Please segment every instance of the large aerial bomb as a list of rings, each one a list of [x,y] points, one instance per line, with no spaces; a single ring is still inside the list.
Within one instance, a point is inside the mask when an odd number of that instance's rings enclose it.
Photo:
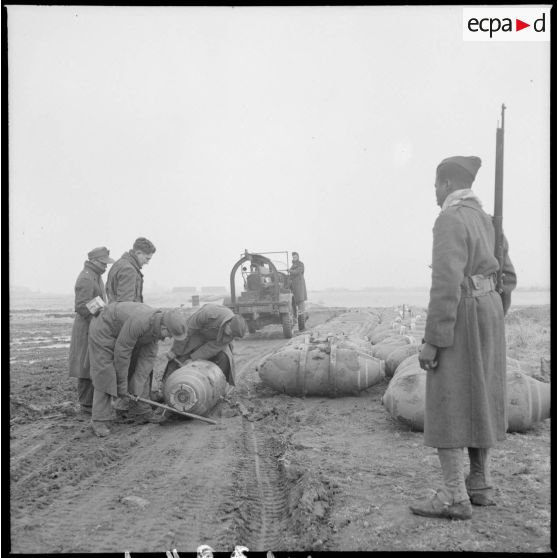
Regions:
[[[550,417],[550,384],[539,381],[519,371],[508,371],[507,378],[508,412],[508,432],[523,432],[529,429],[536,423]]]
[[[179,411],[187,412],[203,416],[207,416],[226,392],[227,384],[225,377],[221,369],[215,363],[205,360],[188,361],[188,363],[170,374],[165,381],[163,388],[164,399],[167,404]]]
[[[314,337],[306,334],[303,339],[289,343],[263,360],[258,367],[259,375],[263,383],[280,392],[297,396],[315,395],[335,397],[345,395],[353,395],[376,384],[384,378],[384,361],[374,357],[371,353],[370,343],[364,339],[337,334],[324,337]]]
[[[395,332],[391,326],[386,325],[384,326],[379,326],[373,330],[369,337],[371,343],[375,345],[381,342],[386,338],[394,336]]]
[[[382,403],[392,416],[410,427],[414,430],[423,431],[424,427],[424,415],[426,380],[426,373],[420,368],[417,352],[403,360],[396,370],[382,398]]]
[[[385,374],[387,378],[391,378],[401,363],[407,358],[418,353],[419,353],[421,346],[417,343],[412,344],[398,345],[390,352],[385,360]]]
[[[416,339],[412,336],[402,335],[388,337],[372,347],[372,355],[385,361],[386,361],[389,355],[395,349],[407,345],[417,345]]]
[[[508,432],[523,432],[532,427],[535,423],[550,417],[550,385],[528,376],[520,371],[518,360],[508,359],[507,366]],[[382,402],[391,415],[413,429],[422,431],[424,427],[424,416],[426,377],[426,372],[420,368],[417,353],[403,360],[396,370],[382,398]]]

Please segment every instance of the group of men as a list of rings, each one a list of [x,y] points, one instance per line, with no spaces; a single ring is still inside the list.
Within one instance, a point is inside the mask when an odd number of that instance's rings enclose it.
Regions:
[[[509,257],[507,239],[503,238],[502,262],[495,255],[495,231],[492,219],[483,209],[481,202],[471,189],[482,161],[476,156],[456,156],[443,159],[436,169],[435,180],[436,202],[442,208],[433,228],[432,279],[424,338],[419,357],[420,365],[426,372],[424,444],[437,449],[445,486],[433,496],[410,506],[412,513],[423,516],[456,519],[471,519],[472,505],[487,506],[494,504],[489,462],[489,449],[504,438],[507,429],[506,350],[504,318],[511,304],[511,293],[516,285],[516,274]],[[187,325],[175,310],[164,313],[142,305],[140,267],[148,262],[155,249],[146,239],[138,239],[133,250],[123,256],[112,268],[107,283],[109,304],[99,318],[92,318],[84,308],[84,303],[95,295],[105,297],[100,276],[111,261],[107,250],[102,248],[92,251],[76,286],[76,320],[73,337],[86,335],[91,320],[89,344],[93,387],[93,424],[108,417],[108,396],[144,393],[150,365],[136,366],[137,381],[128,381],[127,372],[134,348],[145,337],[147,346],[138,352],[138,358],[153,358],[156,339],[169,335],[175,339],[171,353],[173,359],[188,347],[196,346],[188,328],[202,328],[202,314],[193,315]],[[212,322],[215,344],[206,350],[197,348],[193,355],[214,356],[219,344],[243,335],[244,325],[226,316],[227,308],[217,310],[207,306],[202,308]],[[292,282],[299,291],[296,304],[304,303],[306,296],[303,280],[304,266],[293,252]],[[91,406],[90,389],[86,375],[75,374],[79,379],[80,401],[84,407]],[[83,360],[83,346],[73,342],[72,347],[76,371]],[[469,475],[464,473],[464,447],[468,449]],[[111,355],[116,373],[106,374]],[[497,290],[496,275],[502,274],[501,288]],[[121,285],[134,299],[123,298]],[[235,383],[232,368],[228,380]],[[229,356],[218,357],[224,362]]]
[[[163,421],[163,415],[156,412],[146,400],[153,400],[152,391],[153,366],[158,352],[158,341],[173,337],[173,345],[167,356],[169,363],[165,372],[165,377],[178,368],[177,362],[201,359],[211,360],[221,368],[229,384],[234,385],[234,361],[232,357],[233,338],[244,337],[246,325],[242,317],[223,306],[206,304],[188,318],[180,308],[162,310],[143,303],[143,275],[141,270],[151,259],[156,250],[152,242],[140,236],[134,243],[132,249],[115,262],[106,246],[92,249],[75,284],[75,317],[70,345],[69,375],[78,379],[78,395],[81,411],[91,415],[91,425],[95,434],[103,437],[109,435],[111,422],[122,417],[141,423]],[[113,264],[108,275],[106,289],[101,277],[109,264]],[[91,304],[97,296],[106,304],[98,307]]]

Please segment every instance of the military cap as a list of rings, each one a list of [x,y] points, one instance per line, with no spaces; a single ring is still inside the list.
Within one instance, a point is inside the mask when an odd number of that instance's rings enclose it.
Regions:
[[[163,314],[162,322],[169,332],[172,337],[177,340],[182,340],[186,339],[188,331],[186,317],[178,308],[175,308],[170,310],[166,310]]]
[[[481,165],[481,159],[476,156],[453,156],[443,159],[437,167],[437,171],[441,166],[448,164],[454,164],[466,170],[474,180]]]
[[[231,332],[234,337],[239,337],[239,338],[243,337],[246,333],[247,328],[246,323],[244,319],[241,315],[235,314],[231,320],[230,319]]]
[[[109,264],[115,263],[113,259],[109,257],[110,251],[105,247],[97,247],[88,252],[88,260],[98,260],[104,263]]]

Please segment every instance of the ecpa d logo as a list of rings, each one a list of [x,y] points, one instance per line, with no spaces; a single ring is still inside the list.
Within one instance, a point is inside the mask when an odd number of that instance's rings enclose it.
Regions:
[[[463,40],[468,41],[550,41],[550,28],[551,22],[550,7],[532,8],[520,8],[512,6],[508,7],[488,8],[481,7],[477,8],[463,8]]]

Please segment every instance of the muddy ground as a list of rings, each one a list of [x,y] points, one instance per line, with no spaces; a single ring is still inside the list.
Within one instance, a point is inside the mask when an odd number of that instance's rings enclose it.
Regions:
[[[285,343],[280,326],[269,326],[235,343],[238,385],[228,400],[218,404],[212,415],[218,425],[180,418],[163,425],[114,424],[112,436],[102,439],[94,436],[85,417],[77,411],[75,381],[67,377],[67,358],[73,315],[65,312],[11,311],[10,400],[11,552],[22,553],[131,552],[194,551],[201,544],[209,544],[216,552],[230,552],[240,544],[254,551],[426,551],[547,552],[551,550],[550,420],[542,421],[525,434],[511,434],[493,452],[493,475],[496,486],[497,507],[475,508],[472,521],[450,521],[416,517],[407,508],[413,500],[427,496],[442,483],[436,451],[422,445],[422,435],[395,421],[380,404],[387,379],[356,396],[333,399],[317,397],[295,398],[275,392],[261,384],[256,367],[262,358]],[[524,371],[546,382],[550,380],[550,307],[513,307],[507,318],[508,355],[519,360]],[[377,320],[390,320],[396,314],[394,308],[343,309],[311,306],[308,327],[324,332],[366,333]],[[155,373],[156,385],[164,368],[169,342],[161,343]]]

